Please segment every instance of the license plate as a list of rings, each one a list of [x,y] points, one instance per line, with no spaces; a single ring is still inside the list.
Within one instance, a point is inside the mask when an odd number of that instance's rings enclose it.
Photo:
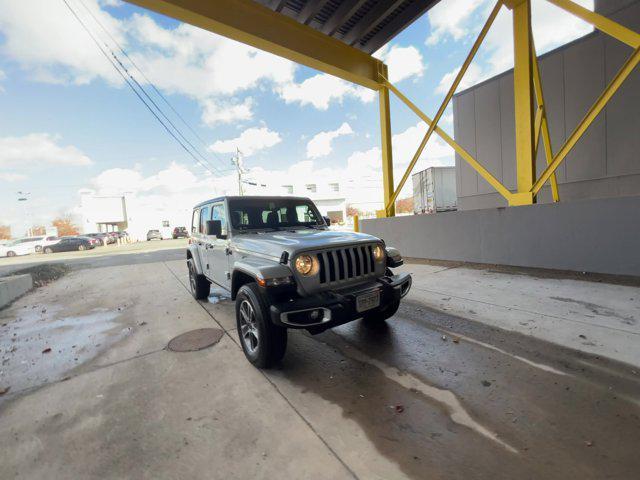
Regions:
[[[358,312],[362,312],[378,307],[380,304],[380,290],[375,291],[360,295],[356,299],[356,308]]]

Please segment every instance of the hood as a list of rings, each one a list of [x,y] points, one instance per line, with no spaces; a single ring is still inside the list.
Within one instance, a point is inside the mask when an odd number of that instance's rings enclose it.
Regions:
[[[285,250],[292,256],[300,251],[321,249],[361,243],[368,243],[380,240],[376,237],[362,233],[324,230],[304,230],[235,234],[232,241],[238,248],[279,258]]]

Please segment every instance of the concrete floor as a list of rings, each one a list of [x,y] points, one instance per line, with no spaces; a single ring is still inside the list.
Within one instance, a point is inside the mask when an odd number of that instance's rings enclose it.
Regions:
[[[414,290],[388,325],[372,329],[357,321],[317,336],[293,331],[285,359],[277,369],[262,372],[247,363],[237,343],[232,303],[219,291],[213,291],[208,302],[196,303],[188,293],[186,265],[169,249],[163,262],[158,252],[152,261],[114,259],[114,266],[77,269],[56,282],[31,293],[0,313],[0,388],[11,387],[0,399],[0,478],[333,478],[390,479],[636,478],[640,467],[640,377],[634,367],[607,357],[556,345],[519,321],[585,324],[563,320],[544,298],[547,287],[559,298],[577,298],[541,279],[538,291],[531,284],[522,294],[522,304],[509,306],[519,295],[497,294],[491,307],[481,286],[502,285],[503,278],[482,277],[460,270],[457,280],[450,273],[406,266],[415,272]],[[164,349],[169,340],[180,333],[203,327],[223,328],[227,333],[217,345],[199,352],[177,353]],[[564,300],[551,300],[579,314],[564,312],[566,318],[578,320],[582,307],[594,317],[593,325],[619,323],[618,316],[638,319],[632,305],[608,305],[616,315],[595,315],[586,305],[568,307]],[[604,307],[611,286],[594,284],[590,302]],[[513,322],[507,308],[517,308]],[[576,334],[567,327],[567,338]]]

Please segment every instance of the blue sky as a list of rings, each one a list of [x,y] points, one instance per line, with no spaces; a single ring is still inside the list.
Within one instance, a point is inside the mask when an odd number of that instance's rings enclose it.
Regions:
[[[88,14],[85,5],[99,19],[204,141],[204,146],[182,124],[181,129],[217,169],[211,176],[179,147],[130,91],[71,14],[62,0],[0,0],[0,139],[0,223],[13,225],[16,234],[23,224],[23,205],[17,202],[17,191],[30,191],[29,210],[34,223],[44,223],[77,207],[79,189],[90,189],[99,194],[134,190],[139,197],[187,204],[196,198],[227,192],[232,178],[230,158],[236,145],[245,153],[244,164],[256,179],[276,184],[292,176],[352,179],[354,203],[381,200],[377,100],[372,92],[117,0],[67,0],[100,40],[114,45]],[[414,23],[376,54],[388,62],[392,79],[406,95],[433,116],[457,67],[461,63],[494,3],[489,1],[444,0],[434,9]],[[463,88],[512,67],[510,14],[504,9],[463,83]],[[539,52],[546,51],[588,32],[589,28],[541,0],[533,1],[534,31]],[[400,177],[426,127],[409,111],[395,100],[392,107],[396,177]],[[419,167],[453,164],[453,152],[435,137],[420,160]],[[453,134],[450,111],[443,119],[442,127]],[[592,0],[578,2],[592,9]]]

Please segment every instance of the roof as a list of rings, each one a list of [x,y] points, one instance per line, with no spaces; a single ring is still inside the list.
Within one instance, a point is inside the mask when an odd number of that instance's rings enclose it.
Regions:
[[[304,197],[284,195],[275,195],[253,196],[245,195],[247,196],[222,196],[214,198],[201,202],[193,207],[194,209],[213,203],[220,202],[226,199],[229,200],[261,200],[278,199],[301,200],[305,200],[310,201],[309,197]]]
[[[298,22],[339,40],[364,52],[371,54],[387,43],[433,6],[441,0],[253,0],[275,11],[292,18]]]

